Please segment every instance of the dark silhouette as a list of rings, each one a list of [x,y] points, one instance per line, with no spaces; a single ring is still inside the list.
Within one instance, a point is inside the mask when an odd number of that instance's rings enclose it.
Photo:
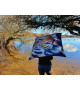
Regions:
[[[44,57],[40,57],[39,59],[38,66],[38,70],[40,75],[45,75],[43,74],[47,73],[47,75],[51,75],[52,73],[52,65],[51,60],[54,58],[51,56],[48,56]]]

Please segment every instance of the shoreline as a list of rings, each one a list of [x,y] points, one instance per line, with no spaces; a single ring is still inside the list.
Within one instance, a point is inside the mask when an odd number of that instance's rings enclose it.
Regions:
[[[1,74],[0,72],[0,75],[39,75],[38,70],[38,63],[35,63],[34,60],[29,60],[31,61],[26,60],[25,61],[15,62],[13,62],[5,67],[2,72]],[[67,62],[65,61],[61,62],[63,61],[53,60],[52,63],[53,61],[52,66],[52,75],[80,75],[80,66],[77,64],[70,62],[70,64],[67,60]]]
[[[13,58],[9,56],[6,52],[5,50],[6,56],[3,57],[4,61],[2,62],[0,62],[0,75],[39,75],[38,68],[38,60],[37,59],[39,58],[31,59],[33,60],[28,61],[28,57],[30,56],[23,57],[25,56],[18,55],[18,57],[17,58],[17,59]],[[52,62],[52,75],[80,75],[80,65],[79,61],[69,60],[58,60],[54,55]],[[28,54],[27,54],[28,56],[31,52]],[[22,58],[20,59],[19,60],[18,58]]]

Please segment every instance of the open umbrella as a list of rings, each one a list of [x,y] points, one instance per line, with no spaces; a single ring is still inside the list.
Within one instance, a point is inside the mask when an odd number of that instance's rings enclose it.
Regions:
[[[37,58],[47,56],[61,56],[66,57],[66,55],[64,53],[62,42],[61,37],[61,33],[56,33],[54,34],[48,35],[40,37],[37,37],[35,40],[33,47],[32,52],[29,58],[29,60],[33,58]]]

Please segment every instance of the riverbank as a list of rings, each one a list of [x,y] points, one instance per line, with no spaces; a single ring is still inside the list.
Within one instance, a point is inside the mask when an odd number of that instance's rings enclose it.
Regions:
[[[5,53],[4,56],[0,57],[0,75],[38,75],[37,64],[38,63],[34,63],[33,60],[29,61],[28,60],[27,54],[26,56],[24,53],[24,55],[12,53],[8,54],[5,49]]]
[[[53,75],[80,75],[80,62],[76,62],[71,60],[53,60]]]
[[[14,48],[12,49],[11,47],[10,52],[11,53],[7,53],[7,52],[4,48],[4,50],[0,52],[4,54],[3,55],[2,57],[0,56],[0,71],[0,75],[39,75],[38,70],[38,58],[30,60],[29,62],[28,59],[31,52],[29,53],[28,54],[28,55],[17,52],[19,51],[13,52],[15,50]],[[52,74],[55,75],[80,75],[80,62],[77,60],[73,60],[67,59],[65,60],[57,59],[55,56],[52,61]],[[0,54],[1,55],[3,54]]]
[[[28,61],[28,58],[25,59],[27,60],[19,61],[14,61],[5,66],[4,64],[4,67],[1,72],[0,75],[39,75],[38,70],[38,61],[39,60],[35,59]],[[52,61],[52,75],[80,75],[80,68],[79,64],[74,62],[70,60],[65,60],[67,61],[63,60],[57,60],[54,56],[54,59]]]
[[[2,75],[38,75],[37,66],[37,64],[32,61],[29,61],[26,60],[22,61],[18,61],[10,63],[6,68],[5,67],[1,74]]]

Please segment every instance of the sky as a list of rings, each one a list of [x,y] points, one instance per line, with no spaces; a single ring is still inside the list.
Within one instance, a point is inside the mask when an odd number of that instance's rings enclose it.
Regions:
[[[41,34],[47,33],[51,34],[56,33],[62,33],[62,35],[71,35],[69,31],[63,29],[61,30],[60,28],[56,28],[54,32],[52,32],[50,28],[50,30],[43,30],[43,28],[39,27],[39,28],[35,30],[35,29],[30,30],[32,31],[29,30],[28,32],[31,32]],[[47,28],[46,27],[46,29],[47,29]]]

